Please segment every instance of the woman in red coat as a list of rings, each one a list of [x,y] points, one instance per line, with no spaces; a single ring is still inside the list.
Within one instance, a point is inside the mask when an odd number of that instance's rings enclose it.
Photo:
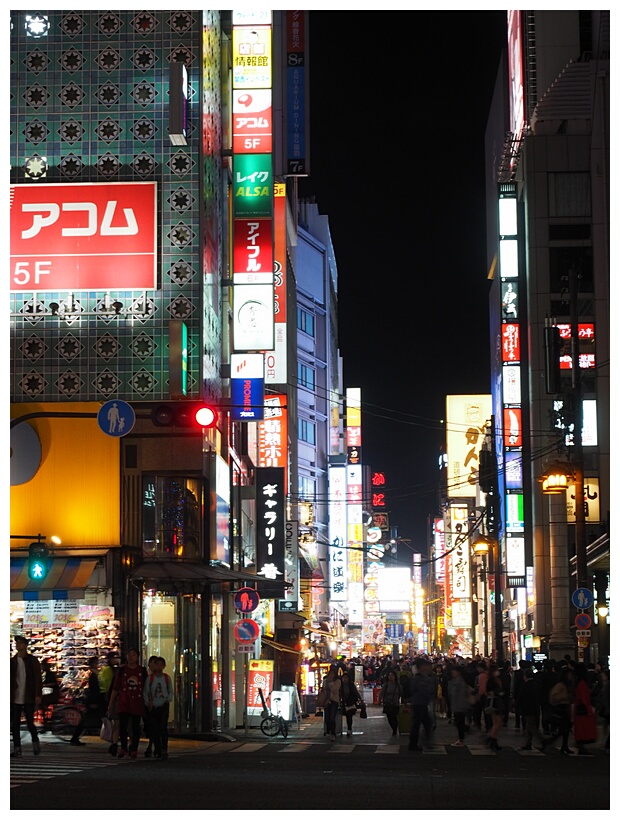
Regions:
[[[578,663],[575,669],[576,681],[575,693],[573,703],[573,732],[579,755],[592,755],[586,748],[585,744],[595,742],[597,738],[596,715],[591,702],[590,689],[587,679],[587,666],[583,663]]]

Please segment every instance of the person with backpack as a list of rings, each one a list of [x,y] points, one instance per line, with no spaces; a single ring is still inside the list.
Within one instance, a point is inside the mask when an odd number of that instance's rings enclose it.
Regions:
[[[173,695],[172,683],[170,677],[164,671],[166,663],[164,658],[158,656],[151,664],[153,671],[146,677],[143,693],[144,701],[148,715],[149,739],[149,745],[153,745],[153,758],[168,759],[168,730],[169,708]]]

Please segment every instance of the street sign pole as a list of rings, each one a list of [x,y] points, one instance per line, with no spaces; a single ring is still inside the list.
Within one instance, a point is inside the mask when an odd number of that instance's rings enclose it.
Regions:
[[[245,737],[247,738],[249,734],[249,722],[248,699],[249,669],[249,659],[246,654],[244,657],[244,721]]]

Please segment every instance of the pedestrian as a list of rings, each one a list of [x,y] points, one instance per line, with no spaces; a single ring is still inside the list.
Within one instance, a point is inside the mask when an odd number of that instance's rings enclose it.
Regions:
[[[466,716],[470,706],[470,699],[473,693],[473,689],[466,682],[463,668],[455,665],[451,669],[451,678],[448,684],[448,697],[455,725],[457,729],[458,737],[457,741],[451,744],[453,747],[461,747],[465,746]]]
[[[342,712],[346,718],[347,726],[347,736],[352,736],[352,722],[358,705],[362,699],[350,673],[345,671],[341,676],[341,706]]]
[[[542,744],[544,748],[555,741],[558,737],[562,737],[561,753],[565,755],[571,755],[575,752],[568,747],[569,737],[572,724],[571,715],[572,704],[574,695],[574,671],[567,666],[562,669],[559,682],[552,687],[549,694],[549,702],[552,708],[551,721],[552,733],[550,737],[546,738]]]
[[[516,704],[519,697],[520,691],[523,684],[523,671],[527,666],[527,662],[521,659],[518,663],[518,667],[515,671],[512,678],[512,691],[511,693],[515,711],[515,729],[520,729],[522,726],[522,722],[520,713]]]
[[[442,718],[446,718],[447,708],[447,687],[445,679],[445,669],[440,663],[435,668],[435,673],[438,678],[438,686],[436,696],[436,715]]]
[[[144,754],[144,758],[151,758],[153,751],[153,745],[152,736],[149,725],[150,715],[147,707],[143,718],[144,730],[145,735],[148,739],[148,744]],[[153,655],[149,657],[147,664],[147,676],[153,675],[156,671],[157,667],[158,656]]]
[[[108,751],[115,758],[118,750],[119,728],[119,722],[117,714],[116,705],[110,711],[110,699],[114,680],[118,667],[118,663],[120,657],[117,651],[111,650],[106,655],[106,663],[99,673],[99,679],[100,689],[107,703],[107,715],[112,724],[112,740]]]
[[[502,723],[503,727],[508,726],[508,718],[510,713],[511,703],[512,666],[509,660],[505,660],[500,671],[500,680],[502,685],[503,695],[502,706],[503,704]]]
[[[432,724],[429,709],[429,704],[434,693],[434,685],[431,679],[432,671],[432,664],[427,659],[421,658],[416,662],[417,671],[412,680],[412,693],[411,697],[412,717],[412,723],[408,747],[409,751],[421,751],[418,745],[420,726],[424,726],[426,743],[430,743],[432,732]]]
[[[153,757],[163,759],[168,759],[168,730],[169,708],[173,695],[173,691],[171,679],[164,671],[166,663],[164,657],[156,657],[151,664],[153,671],[147,677],[144,685],[143,696],[148,716],[149,736],[149,746],[153,746]]]
[[[331,667],[324,679],[322,688],[325,690],[326,701],[324,707],[324,714],[325,732],[333,742],[336,738],[336,719],[340,703],[340,697],[341,681],[337,675],[335,667]]]
[[[39,707],[42,701],[42,678],[41,669],[38,659],[27,651],[28,645],[28,639],[23,636],[16,636],[15,641],[16,654],[10,659],[10,698],[11,726],[13,741],[13,750],[11,757],[22,757],[20,724],[22,711],[25,715],[28,729],[31,735],[32,745],[34,755],[40,755],[40,743],[34,720],[35,709]]]
[[[145,711],[143,695],[144,685],[147,676],[146,668],[138,663],[139,657],[137,650],[132,648],[127,651],[127,663],[119,668],[114,680],[108,711],[110,716],[116,706],[119,723],[119,731],[120,749],[117,754],[117,758],[124,758],[128,753],[131,758],[137,758],[140,738],[140,723]],[[128,729],[130,737],[130,745],[128,750]]]
[[[387,716],[388,723],[392,730],[392,736],[396,736],[398,727],[398,717],[402,693],[401,687],[395,671],[391,670],[388,674],[386,681],[381,688],[379,696],[379,704],[383,706],[383,713]]]
[[[532,740],[535,738],[537,743],[537,747],[540,751],[544,751],[544,741],[539,729],[540,709],[540,695],[538,686],[536,682],[533,670],[528,668],[523,670],[523,684],[520,691],[518,704],[519,712],[524,722],[525,732],[525,743],[521,750],[532,751]]]
[[[555,664],[553,660],[548,659],[544,661],[542,669],[534,678],[539,694],[541,714],[541,724],[543,733],[548,736],[551,734],[551,724],[552,708],[549,702],[549,694],[554,685],[559,681],[559,675],[555,669]]]
[[[102,718],[105,714],[107,705],[105,697],[101,691],[98,677],[99,667],[99,659],[95,656],[88,659],[89,674],[87,680],[86,692],[84,701],[85,709],[82,720],[75,730],[70,740],[70,744],[74,746],[82,746],[86,744],[79,739],[84,729],[100,727]]]
[[[41,662],[42,684],[42,693],[41,708],[43,715],[43,727],[39,733],[45,733],[51,726],[51,721],[52,707],[58,703],[60,699],[60,685],[56,673],[52,667],[53,659],[46,659]]]
[[[431,698],[429,702],[429,713],[431,721],[431,727],[433,731],[436,729],[436,717],[437,699],[440,686],[440,678],[437,673],[435,666],[431,665],[431,672],[430,679],[432,691]]]
[[[495,664],[491,664],[488,668],[488,674],[485,691],[484,710],[485,718],[491,720],[491,725],[487,733],[487,745],[495,751],[500,751],[501,747],[498,744],[498,737],[503,721],[503,691],[499,675],[499,667]]]
[[[573,733],[578,749],[578,755],[591,755],[592,753],[586,748],[586,744],[596,742],[597,736],[596,715],[591,702],[591,695],[588,680],[588,667],[583,663],[578,663],[575,669],[576,686],[573,702]]]

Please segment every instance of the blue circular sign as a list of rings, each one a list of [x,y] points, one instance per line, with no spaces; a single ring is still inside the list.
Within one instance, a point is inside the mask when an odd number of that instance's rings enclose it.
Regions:
[[[252,588],[247,587],[243,587],[236,592],[234,598],[234,603],[236,610],[242,613],[247,613],[255,611],[257,609],[260,602],[260,597],[257,591]]]
[[[235,624],[233,632],[234,631],[235,638],[241,643],[247,643],[254,642],[258,637],[260,632],[260,628],[257,622],[249,619],[242,619]]]
[[[594,599],[592,591],[586,588],[578,588],[573,592],[571,600],[574,606],[578,609],[587,609],[592,606]]]
[[[131,405],[121,400],[115,399],[104,403],[98,412],[97,420],[100,428],[104,433],[113,437],[121,437],[128,434],[133,428],[135,424],[135,413]]]

